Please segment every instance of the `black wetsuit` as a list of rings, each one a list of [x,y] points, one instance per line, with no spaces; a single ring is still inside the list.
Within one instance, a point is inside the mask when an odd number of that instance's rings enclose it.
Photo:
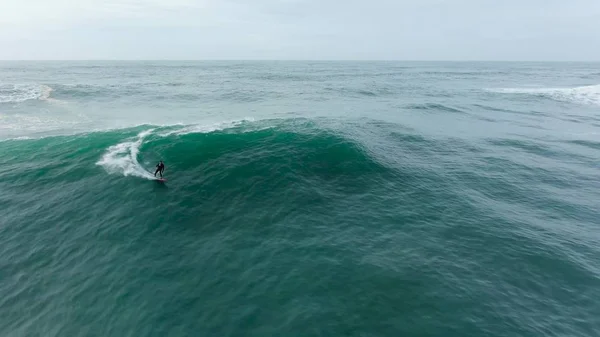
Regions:
[[[160,163],[156,166],[157,168],[154,174],[155,177],[157,173],[161,173],[160,174],[161,179],[163,176],[163,174],[165,167],[163,163]]]

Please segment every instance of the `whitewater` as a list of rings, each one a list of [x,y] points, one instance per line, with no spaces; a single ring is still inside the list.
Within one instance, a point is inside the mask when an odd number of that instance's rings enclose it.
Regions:
[[[600,63],[368,62],[231,62],[0,62],[0,316],[0,335],[7,336],[454,336],[590,336],[599,335],[600,255]],[[159,160],[165,161],[167,183],[154,181],[153,170]]]

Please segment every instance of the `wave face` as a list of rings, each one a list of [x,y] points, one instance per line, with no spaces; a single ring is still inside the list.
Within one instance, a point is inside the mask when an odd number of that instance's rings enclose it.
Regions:
[[[596,336],[600,293],[600,169],[600,107],[575,96],[594,91],[581,85],[599,83],[597,65],[355,62],[60,63],[7,64],[0,62],[5,83],[44,83],[54,89],[47,100],[40,90],[26,100],[23,87],[0,110],[0,336],[443,336],[482,337],[557,335]],[[538,93],[493,92],[480,88],[529,86],[577,88],[569,99],[552,98],[549,90]],[[166,183],[153,180],[157,161],[164,160]]]
[[[361,176],[371,170],[383,172],[383,167],[369,157],[357,144],[323,130],[300,127],[272,122],[274,126],[270,127],[254,123],[235,122],[222,124],[221,129],[205,128],[198,126],[181,126],[146,129],[135,135],[107,148],[96,164],[104,169],[108,174],[124,177],[135,177],[150,180],[155,179],[151,171],[158,160],[164,160],[169,163],[169,170],[178,172],[175,179],[192,186],[208,186],[203,176],[186,170],[199,169],[205,173],[215,172],[217,180],[214,184],[216,190],[225,191],[222,184],[226,181],[233,183],[231,194],[239,194],[240,183],[252,185],[252,176],[270,186],[259,189],[258,194],[271,193],[277,187],[270,184],[282,184],[283,189],[288,182],[271,180],[276,174],[293,180],[298,179],[305,183],[314,182],[312,188],[318,188],[328,176],[335,177],[335,183],[343,178],[348,180],[355,178],[360,180],[351,183],[360,182]],[[157,155],[166,146],[170,147],[168,155],[162,156]],[[240,170],[246,172],[239,176],[229,176],[232,170],[236,172]],[[227,175],[221,177],[218,172]]]

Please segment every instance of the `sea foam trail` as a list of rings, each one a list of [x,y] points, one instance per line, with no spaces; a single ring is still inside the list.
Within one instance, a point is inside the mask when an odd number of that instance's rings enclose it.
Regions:
[[[600,105],[600,85],[592,85],[588,86],[583,86],[571,88],[514,88],[492,89],[493,92],[511,94],[528,94],[546,97],[559,101],[569,102],[579,104]]]
[[[102,166],[109,174],[120,174],[124,176],[134,176],[147,179],[154,179],[155,177],[149,172],[144,169],[139,163],[137,159],[139,149],[143,142],[144,138],[151,134],[154,129],[141,132],[135,139],[109,147],[104,155],[96,164]]]

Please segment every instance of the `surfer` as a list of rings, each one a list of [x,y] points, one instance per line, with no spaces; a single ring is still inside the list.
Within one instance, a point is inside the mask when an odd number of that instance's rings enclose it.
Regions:
[[[157,173],[161,173],[160,174],[161,179],[163,177],[163,173],[165,168],[165,166],[162,160],[156,165],[156,169],[157,168],[154,174],[155,178]]]

